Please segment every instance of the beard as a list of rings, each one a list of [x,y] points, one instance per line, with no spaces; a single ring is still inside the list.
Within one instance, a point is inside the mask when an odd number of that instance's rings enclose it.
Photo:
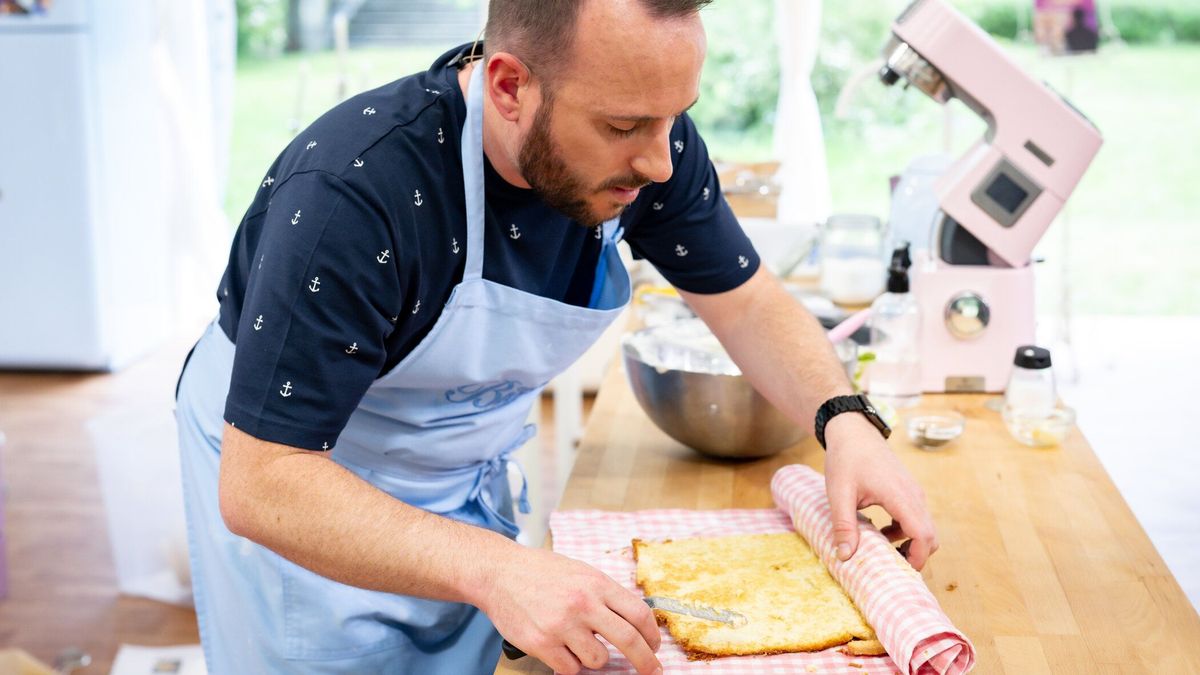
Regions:
[[[532,126],[518,153],[518,167],[523,178],[546,204],[584,227],[594,227],[620,214],[626,207],[615,202],[612,212],[598,211],[589,204],[588,197],[606,192],[609,188],[638,189],[652,182],[636,173],[607,180],[596,189],[589,189],[585,180],[567,166],[557,145],[551,137],[550,128],[553,99],[546,98],[536,114]]]

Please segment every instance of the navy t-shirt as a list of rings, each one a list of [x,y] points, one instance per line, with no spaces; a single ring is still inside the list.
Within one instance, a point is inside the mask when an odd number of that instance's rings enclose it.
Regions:
[[[330,449],[371,383],[392,368],[427,335],[464,272],[466,232],[460,137],[467,112],[454,57],[470,48],[466,44],[441,56],[430,69],[352,98],[329,111],[294,139],[270,167],[234,238],[229,262],[218,291],[220,327],[237,346],[224,420],[256,438],[312,450]],[[760,260],[722,196],[714,168],[691,120],[684,114],[670,131],[675,172],[667,182],[646,187],[620,218],[634,255],[648,259],[674,286],[696,293],[718,293],[738,287],[757,271]],[[546,206],[532,191],[507,184],[488,163],[485,168],[486,219],[484,277],[491,281],[578,306],[588,303],[601,243],[594,232]]]

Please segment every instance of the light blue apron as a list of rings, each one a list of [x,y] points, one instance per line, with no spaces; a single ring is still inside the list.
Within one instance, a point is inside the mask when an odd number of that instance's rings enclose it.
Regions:
[[[516,537],[507,478],[508,457],[534,434],[526,418],[547,382],[574,362],[601,334],[630,300],[630,283],[615,246],[621,235],[616,218],[597,229],[603,240],[590,307],[576,307],[482,279],[485,240],[481,66],[472,77],[462,144],[468,240],[464,275],[428,336],[400,363],[372,384],[332,451],[330,458],[399,500],[420,508]],[[493,672],[502,640],[487,617],[475,607],[364,590],[326,579],[228,531],[219,514],[217,488],[223,407],[228,390],[235,348],[214,321],[198,343],[181,379],[177,405],[194,591],[201,636],[209,669],[215,673],[404,673],[456,675]],[[518,502],[527,510],[524,488]]]

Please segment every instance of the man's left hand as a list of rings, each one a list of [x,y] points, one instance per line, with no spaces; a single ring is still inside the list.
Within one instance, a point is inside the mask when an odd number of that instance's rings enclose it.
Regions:
[[[874,505],[882,506],[892,517],[893,523],[881,530],[892,542],[907,538],[912,540],[900,547],[913,568],[920,570],[938,547],[936,532],[926,505],[924,492],[875,428],[862,415],[842,414],[830,421],[826,428],[827,454],[825,468],[827,492],[832,511],[835,542],[839,559],[847,560],[856,552],[858,545],[858,509]]]

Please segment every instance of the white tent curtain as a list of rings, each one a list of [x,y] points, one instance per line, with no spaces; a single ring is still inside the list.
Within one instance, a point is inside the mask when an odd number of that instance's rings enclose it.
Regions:
[[[822,0],[775,0],[776,26],[779,47],[781,84],[775,123],[774,150],[781,163],[777,178],[781,187],[778,214],[779,221],[790,226],[824,221],[831,209],[831,197],[819,108],[811,84],[811,77],[818,53],[821,22]]]
[[[223,268],[231,231],[222,209],[231,138],[232,99],[236,42],[236,13],[233,0],[159,0],[156,4],[158,30],[151,57],[154,64],[155,81],[167,123],[167,155],[166,207],[174,257],[175,325],[185,326],[215,313],[214,290]]]

